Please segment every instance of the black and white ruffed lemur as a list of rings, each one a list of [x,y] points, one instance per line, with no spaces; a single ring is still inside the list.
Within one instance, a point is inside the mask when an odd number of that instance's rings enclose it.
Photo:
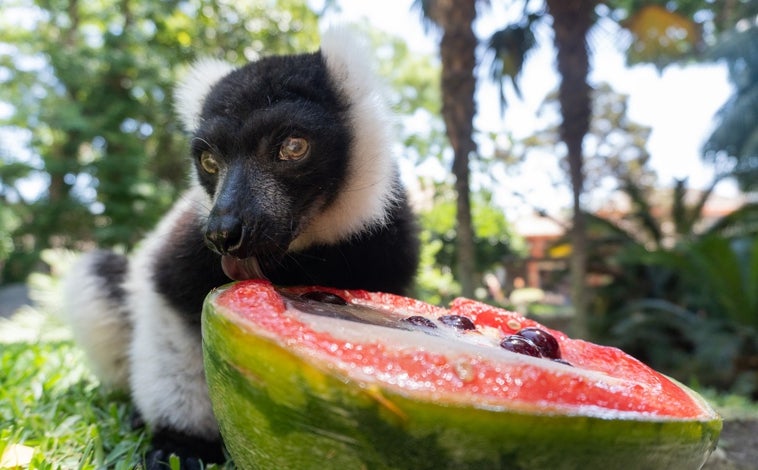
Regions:
[[[416,227],[393,155],[392,121],[372,71],[371,52],[348,29],[335,29],[325,32],[318,52],[266,57],[237,68],[219,60],[198,61],[177,88],[175,96],[178,115],[191,136],[191,186],[130,258],[104,250],[88,253],[74,265],[65,282],[65,309],[76,339],[88,356],[104,386],[128,389],[140,416],[152,431],[151,447],[145,459],[146,468],[163,468],[173,452],[187,468],[199,468],[199,463],[224,461],[223,445],[208,395],[203,366],[200,323],[202,301],[210,290],[233,280],[264,278],[281,285],[321,285],[402,293],[411,285],[419,261]]]

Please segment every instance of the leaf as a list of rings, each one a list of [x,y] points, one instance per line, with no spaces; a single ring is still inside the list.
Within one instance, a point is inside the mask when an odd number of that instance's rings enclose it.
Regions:
[[[35,450],[33,447],[17,444],[10,444],[5,449],[0,459],[0,468],[10,468],[27,467],[30,463]]]
[[[705,293],[709,293],[713,301],[712,308],[720,311],[710,313],[719,316],[729,318],[743,325],[758,326],[758,313],[756,304],[750,300],[754,293],[747,294],[749,290],[755,290],[756,286],[748,286],[755,274],[748,274],[747,269],[742,266],[749,262],[750,258],[739,256],[735,249],[735,243],[720,237],[705,237],[691,247],[687,255],[692,262],[694,270],[688,274],[692,277],[691,282],[696,288],[698,283]]]
[[[724,216],[718,220],[701,235],[706,236],[717,235],[719,236],[732,238],[743,237],[756,237],[758,234],[758,202],[754,202],[745,204],[734,211]]]
[[[691,53],[702,40],[701,32],[697,23],[687,18],[658,5],[648,5],[641,8],[622,24],[633,36],[633,42],[626,54],[629,65],[643,62],[654,63],[660,68]]]
[[[171,470],[181,470],[181,461],[179,457],[175,454],[171,454],[169,458],[169,466]]]
[[[658,220],[654,217],[652,208],[647,199],[644,190],[630,178],[625,178],[622,182],[623,187],[631,199],[632,203],[635,207],[635,211],[630,215],[639,220],[641,227],[646,229],[647,233],[655,243],[656,246],[660,246],[663,240],[663,231]]]
[[[492,56],[490,67],[490,77],[498,86],[500,100],[501,114],[507,105],[504,89],[504,80],[509,79],[517,96],[521,99],[521,92],[517,82],[522,70],[526,56],[536,43],[535,37],[531,29],[533,21],[537,18],[529,17],[527,21],[509,25],[504,28],[493,33],[488,41],[487,50]]]
[[[755,238],[750,248],[752,254],[749,259],[748,270],[745,276],[746,282],[744,289],[745,295],[752,310],[753,324],[758,325],[758,238]]]

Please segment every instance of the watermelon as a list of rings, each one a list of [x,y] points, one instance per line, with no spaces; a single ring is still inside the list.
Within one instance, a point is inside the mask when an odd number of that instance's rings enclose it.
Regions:
[[[701,397],[683,385],[660,374],[620,350],[570,338],[515,313],[466,299],[456,299],[447,309],[397,295],[316,287],[280,288],[260,279],[227,285],[208,294],[203,313],[203,348],[210,395],[225,443],[239,469],[595,469],[698,469],[715,446],[721,427],[721,419]]]

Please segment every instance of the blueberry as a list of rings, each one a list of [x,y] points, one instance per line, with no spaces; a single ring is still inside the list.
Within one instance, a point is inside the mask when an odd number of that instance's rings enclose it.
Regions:
[[[523,337],[515,335],[510,335],[501,341],[500,345],[502,348],[512,352],[537,357],[542,357],[540,350],[536,345],[529,340]]]
[[[466,317],[457,315],[446,315],[438,317],[438,320],[444,324],[455,328],[461,330],[475,330],[476,328],[472,320]]]
[[[537,347],[542,357],[553,359],[561,359],[561,354],[558,342],[553,336],[541,329],[534,327],[527,327],[517,332],[516,335],[527,339]]]

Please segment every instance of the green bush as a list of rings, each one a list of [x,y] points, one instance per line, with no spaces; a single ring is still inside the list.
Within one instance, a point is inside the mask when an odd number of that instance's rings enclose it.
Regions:
[[[595,288],[591,308],[593,333],[597,341],[616,345],[657,369],[687,383],[695,383],[758,398],[758,203],[748,203],[708,225],[702,214],[712,190],[692,193],[684,180],[678,182],[670,193],[657,192],[631,181],[625,183],[624,189],[632,204],[632,209],[622,220],[611,220],[589,215],[590,255],[589,272],[605,279],[603,284]]]

